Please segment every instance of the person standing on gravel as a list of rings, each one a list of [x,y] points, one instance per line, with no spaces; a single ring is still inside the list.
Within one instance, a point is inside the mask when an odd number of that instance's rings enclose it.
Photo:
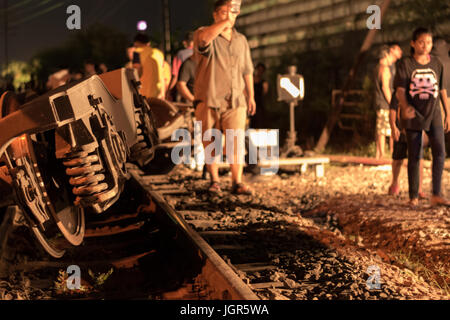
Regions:
[[[427,29],[419,28],[414,31],[411,43],[411,56],[403,58],[399,65],[394,83],[397,91],[396,95],[399,102],[402,127],[406,129],[406,134],[408,150],[408,176],[410,205],[414,206],[418,205],[419,173],[419,162],[423,152],[423,130],[427,133],[431,144],[433,161],[432,174],[433,195],[430,200],[432,206],[437,205],[450,205],[450,202],[443,198],[441,194],[441,186],[445,157],[444,129],[448,132],[450,128],[450,119],[446,88],[445,77],[442,63],[435,57],[430,55],[433,44],[432,32]],[[438,100],[441,96],[445,116],[443,122]]]
[[[211,184],[208,191],[215,194],[221,194],[218,167],[214,159],[216,150],[222,147],[216,148],[208,155],[208,146],[212,143],[218,144],[218,141],[211,142],[212,138],[204,134],[212,131],[209,129],[217,129],[224,133],[230,130],[245,132],[247,114],[254,115],[256,110],[253,85],[253,73],[254,69],[247,40],[245,36],[235,30],[234,25],[239,12],[232,11],[231,0],[219,0],[215,2],[213,16],[215,24],[199,28],[194,35],[194,58],[197,63],[194,90],[195,101],[200,101],[195,112],[196,119],[202,123],[202,136],[206,154],[206,161],[211,180]],[[243,162],[238,155],[243,153],[238,146],[244,146],[244,136],[239,134],[226,144],[233,144],[233,160],[230,164],[232,177],[232,194],[251,194],[249,187],[242,183],[243,169]]]
[[[399,182],[399,176],[404,159],[407,159],[407,143],[405,131],[401,126],[399,121],[400,117],[398,109],[398,100],[394,90],[390,105],[389,121],[390,123],[392,136],[394,141],[392,156],[392,182],[388,190],[388,194],[396,196],[400,193]],[[419,199],[426,199],[427,195],[423,191],[422,185],[423,177],[423,153],[419,165],[419,191],[418,193]],[[426,148],[428,144],[428,136],[423,132],[423,147]]]
[[[386,137],[389,137],[389,142],[390,150],[393,151],[393,139],[389,125],[389,107],[392,97],[394,76],[396,71],[395,66],[396,61],[402,57],[402,51],[398,44],[393,44],[389,46],[383,46],[380,55],[380,59],[375,69],[375,81],[375,95],[374,100],[377,117],[376,124],[376,158],[379,159],[384,157],[385,151],[385,143]]]

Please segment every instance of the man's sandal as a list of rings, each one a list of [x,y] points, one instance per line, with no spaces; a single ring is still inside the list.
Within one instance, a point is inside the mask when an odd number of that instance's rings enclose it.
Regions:
[[[220,195],[222,194],[222,190],[219,183],[220,182],[212,181],[208,189],[209,194]]]
[[[251,189],[249,187],[242,183],[237,183],[239,184],[234,184],[232,188],[232,194],[241,195],[251,195],[253,194]]]

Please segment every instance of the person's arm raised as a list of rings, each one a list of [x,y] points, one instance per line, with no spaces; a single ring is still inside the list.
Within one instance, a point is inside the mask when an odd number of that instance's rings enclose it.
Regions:
[[[231,12],[231,7],[232,6],[228,5],[226,14],[224,17],[224,19],[216,22],[212,25],[207,27],[201,28],[198,32],[198,45],[201,49],[207,46],[223,32],[227,30],[232,28],[237,15]],[[221,13],[224,14],[226,13]]]
[[[198,46],[201,47],[205,47],[207,46],[222,33],[226,29],[231,27],[232,25],[231,20],[227,19],[216,23],[208,27],[202,28],[202,29],[198,31]]]

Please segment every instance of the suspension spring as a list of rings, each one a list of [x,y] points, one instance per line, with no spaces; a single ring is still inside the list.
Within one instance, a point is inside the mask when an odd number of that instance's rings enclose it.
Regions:
[[[69,183],[74,187],[72,191],[75,196],[76,196],[75,205],[92,205],[100,202],[100,198],[99,195],[108,188],[108,184],[104,182],[105,178],[105,175],[101,173],[103,170],[103,166],[99,163],[99,158],[94,149],[93,151],[81,151],[67,154],[63,162],[63,163],[66,168],[66,173],[70,178]]]
[[[137,141],[135,145],[131,148],[131,155],[133,159],[139,161],[139,160],[144,162],[145,163],[151,160],[152,151],[144,135],[145,129],[144,130],[145,125],[138,122],[137,133]]]

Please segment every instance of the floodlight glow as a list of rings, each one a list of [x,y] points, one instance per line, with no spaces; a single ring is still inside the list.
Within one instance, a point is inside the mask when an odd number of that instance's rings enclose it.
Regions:
[[[293,98],[297,98],[301,95],[301,91],[293,84],[291,82],[289,78],[281,78],[280,83],[281,88],[285,89]]]
[[[305,95],[305,93],[304,80],[302,76],[300,79],[300,99],[303,99]]]
[[[137,24],[137,30],[142,31],[148,30],[147,29],[147,22],[142,20],[143,21],[139,21]]]

